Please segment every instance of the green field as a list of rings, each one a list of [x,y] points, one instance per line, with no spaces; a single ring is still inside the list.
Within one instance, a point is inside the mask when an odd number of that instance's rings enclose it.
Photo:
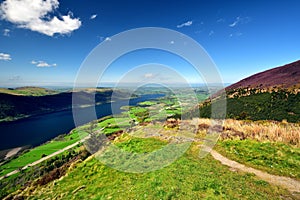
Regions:
[[[3,176],[10,172],[25,166],[26,165],[38,160],[44,156],[49,155],[80,140],[81,139],[80,137],[85,137],[83,136],[88,134],[87,133],[81,132],[79,137],[78,131],[73,131],[72,133],[64,136],[60,136],[55,139],[54,139],[47,143],[34,148],[14,159],[0,166],[0,176]]]

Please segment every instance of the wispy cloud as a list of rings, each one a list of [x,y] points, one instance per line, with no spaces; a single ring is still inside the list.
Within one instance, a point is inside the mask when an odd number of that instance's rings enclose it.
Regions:
[[[217,23],[224,23],[225,21],[225,19],[223,18],[219,18],[217,21]]]
[[[90,19],[92,20],[96,18],[97,16],[97,14],[92,14],[94,15],[91,15]]]
[[[240,21],[240,17],[237,17],[233,23],[229,24],[230,27],[235,27],[237,24],[238,26],[238,24]]]
[[[212,29],[209,33],[209,36],[211,36],[215,33],[214,32]]]
[[[177,25],[177,28],[181,28],[185,26],[191,26],[193,23],[193,21],[187,21],[187,22]]]
[[[55,16],[51,18],[48,14],[54,12],[59,6],[58,0],[6,0],[1,3],[0,8],[0,17],[12,23],[16,24],[19,28],[23,28],[38,32],[52,37],[55,33],[60,34],[68,34],[79,28],[81,26],[81,22],[79,18],[73,18],[73,14],[69,11],[68,15],[63,15],[59,17]]]
[[[4,60],[7,61],[12,60],[11,55],[9,54],[4,53],[0,53],[0,60]]]
[[[11,36],[10,35],[10,29],[4,29],[3,31],[3,35],[7,37]]]
[[[99,38],[100,42],[107,41],[111,41],[112,40],[111,37],[99,36],[96,37]]]
[[[18,75],[15,75],[13,76],[8,79],[9,81],[13,81],[13,82],[22,80],[22,77]]]
[[[245,24],[251,21],[249,17],[241,17],[240,16],[236,17],[236,18],[230,25],[229,23],[229,27],[235,27],[240,24]]]
[[[37,67],[42,67],[40,68],[45,67],[55,67],[58,65],[56,63],[52,64],[48,64],[47,62],[43,61],[33,61],[35,60],[31,61],[31,64],[35,65]]]
[[[154,74],[152,73],[146,73],[145,75],[144,73],[144,78],[149,79],[154,77]]]
[[[240,32],[237,32],[233,34],[232,32],[229,36],[230,37],[237,36],[238,37],[243,35],[244,34]]]

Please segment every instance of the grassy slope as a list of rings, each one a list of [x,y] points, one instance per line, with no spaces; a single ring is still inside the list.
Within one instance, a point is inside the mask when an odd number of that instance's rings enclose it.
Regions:
[[[89,159],[73,168],[66,177],[55,182],[55,184],[49,184],[45,187],[31,188],[34,190],[29,199],[43,199],[47,198],[70,199],[199,199],[203,198],[208,199],[218,199],[222,198],[235,199],[280,199],[280,196],[289,195],[286,191],[260,180],[250,174],[237,173],[229,171],[227,167],[223,166],[217,161],[210,156],[203,159],[199,159],[196,152],[189,151],[176,161],[170,165],[160,170],[143,174],[125,173],[110,168],[102,164],[94,158]],[[153,145],[156,149],[165,143],[152,139],[135,139],[135,142],[125,141],[123,145],[119,143],[119,146],[126,148],[127,151],[143,152],[145,147],[149,151]],[[27,195],[30,193],[26,192],[22,195]]]
[[[77,131],[74,131],[74,132],[63,137],[62,138],[61,136],[59,140],[51,140],[51,141],[47,143],[32,149],[29,151],[21,155],[17,158],[10,161],[0,166],[0,176],[2,176],[10,172],[25,166],[26,165],[38,160],[42,157],[43,153],[45,155],[49,155],[80,140],[81,139]],[[87,133],[81,132],[81,137],[82,137]]]
[[[10,89],[4,88],[0,88],[0,93],[2,93],[14,95],[31,96],[40,96],[56,94],[59,92],[52,90],[43,88],[35,87],[19,87],[21,88]]]
[[[267,92],[255,94],[252,94],[248,96],[237,96],[233,98],[227,98],[227,114],[226,118],[240,119],[259,120],[274,120],[281,121],[285,119],[289,122],[300,122],[300,93],[296,94],[293,94],[286,91],[274,92],[271,93]],[[207,104],[200,108],[201,117],[210,117],[211,108],[211,104]]]
[[[216,148],[217,151],[221,153],[225,156],[234,160],[252,167],[266,171],[270,173],[300,179],[300,148],[292,147],[292,146],[277,142],[260,142],[252,140],[224,140],[226,141],[219,142]]]
[[[88,160],[78,165],[70,171],[67,177],[45,187],[34,188],[32,199],[54,198],[56,197],[65,199],[76,198],[80,198],[84,199],[89,198],[106,199],[110,198],[117,199],[122,199],[126,198],[131,199],[197,199],[201,198],[212,199],[228,198],[229,199],[278,199],[289,194],[284,190],[280,189],[256,178],[249,174],[242,174],[230,171],[209,156],[204,159],[199,160],[195,152],[190,151],[181,158],[169,166],[158,171],[142,174],[132,174],[120,172],[107,167],[103,165],[94,159]],[[131,139],[117,145],[128,151],[142,152],[146,151],[148,152],[159,147],[165,143],[152,139]],[[273,161],[269,152],[279,150],[273,143],[266,147],[270,151],[260,152],[262,160]],[[282,155],[281,159],[291,159],[293,155],[287,147],[282,150]],[[106,127],[110,125],[114,126],[113,118],[108,120],[98,123],[98,127]],[[250,147],[238,144],[241,148],[241,153],[247,154]],[[139,111],[139,107],[132,112]],[[232,142],[231,147],[236,145]],[[130,124],[126,123],[125,128]]]

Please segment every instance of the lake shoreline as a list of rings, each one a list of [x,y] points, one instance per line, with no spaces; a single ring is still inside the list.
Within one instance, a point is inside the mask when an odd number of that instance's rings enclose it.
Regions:
[[[73,108],[72,106],[66,108],[48,111],[41,111],[37,113],[28,115],[24,115],[15,117],[8,117],[0,119],[0,125],[4,124],[8,124],[14,122],[15,122],[26,119],[33,117],[36,117],[45,115],[49,114],[62,112],[67,111],[72,111],[72,109],[81,108],[86,108],[94,106],[96,106],[108,103],[113,103],[117,101],[107,101],[105,102],[98,102],[94,104],[96,105],[89,104],[76,107]],[[131,99],[126,98],[122,99],[118,99],[119,101],[130,100],[128,101],[139,98],[140,97],[135,97],[133,98],[129,98]]]
[[[0,131],[3,136],[0,146],[1,151],[18,147],[23,146],[28,146],[35,147],[47,142],[59,135],[68,133],[77,127],[74,123],[73,113],[71,108],[67,109],[39,114],[34,115],[13,121],[0,123]],[[121,112],[121,107],[128,104],[133,106],[141,102],[151,99],[155,99],[164,96],[163,94],[152,94],[150,95],[142,95],[138,97],[127,99],[122,99],[119,101],[110,101],[109,103],[105,102],[94,106],[97,114],[97,119],[113,114],[111,108],[111,104],[115,102],[118,107],[116,113]],[[87,123],[91,120],[89,114],[82,119],[86,119],[82,123]],[[85,110],[85,108],[87,112],[92,112],[93,106],[89,106],[91,107],[79,108]],[[42,128],[44,127],[49,127],[46,129]]]

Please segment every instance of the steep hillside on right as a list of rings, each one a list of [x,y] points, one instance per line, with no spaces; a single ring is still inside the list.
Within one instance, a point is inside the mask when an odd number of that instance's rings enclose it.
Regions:
[[[227,91],[234,90],[240,88],[256,88],[265,89],[270,88],[277,87],[285,89],[296,88],[300,88],[300,60],[280,67],[278,67],[255,74],[240,81],[231,85],[226,88]]]
[[[300,122],[300,60],[286,65],[255,74],[236,83],[231,85],[226,88],[227,108],[226,118],[240,119],[245,120],[270,120],[294,122]],[[199,106],[201,117],[211,117],[211,102],[218,102],[218,96],[222,94],[217,94],[213,96],[212,100],[208,100],[200,104]]]

